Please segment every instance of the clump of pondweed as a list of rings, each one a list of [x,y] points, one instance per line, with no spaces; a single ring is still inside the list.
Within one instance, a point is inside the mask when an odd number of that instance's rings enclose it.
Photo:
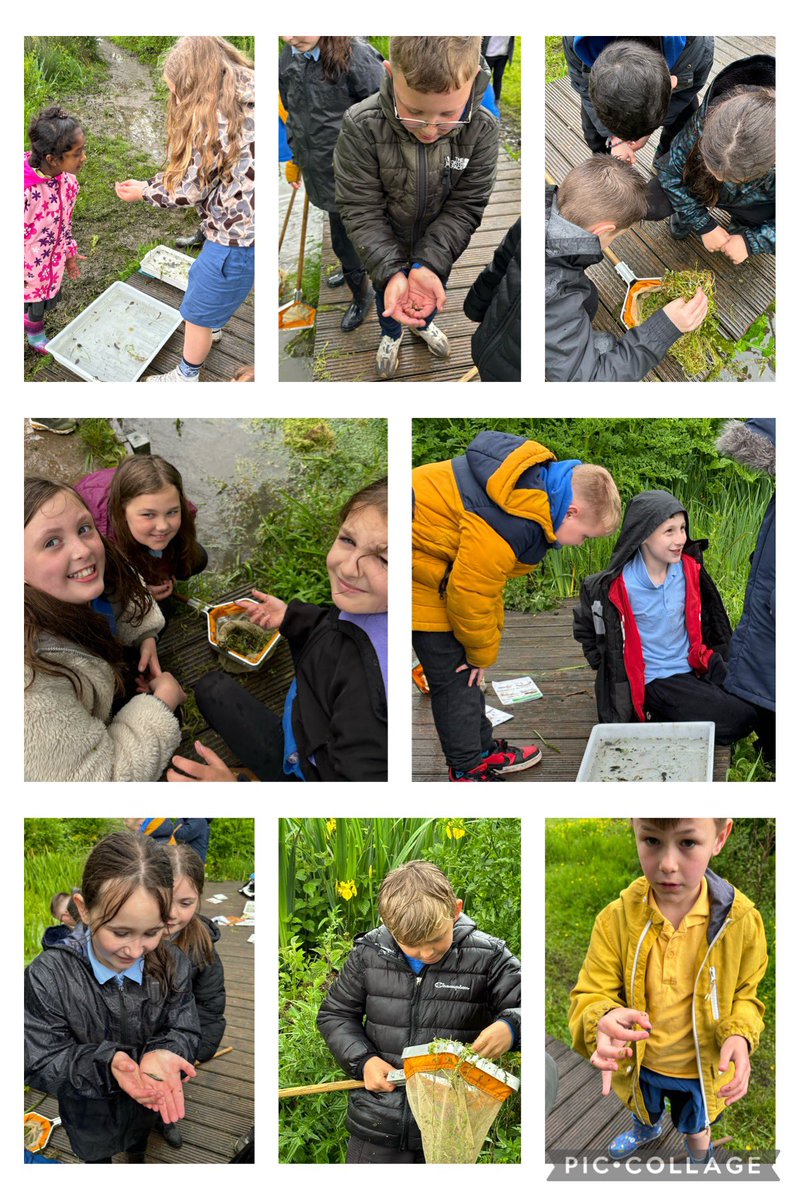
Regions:
[[[704,321],[696,330],[681,336],[668,353],[680,364],[687,375],[696,377],[709,369],[714,370],[722,365],[723,359],[719,345],[723,340],[716,317],[715,278],[711,271],[689,270],[679,272],[667,271],[664,276],[662,287],[642,297],[640,308],[641,322],[674,299],[690,300],[700,286],[708,298],[708,312]]]

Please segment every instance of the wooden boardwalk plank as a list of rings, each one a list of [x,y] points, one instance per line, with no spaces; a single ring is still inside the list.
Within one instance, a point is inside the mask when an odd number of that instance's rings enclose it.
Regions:
[[[463,314],[463,303],[469,288],[482,269],[491,262],[495,250],[510,227],[521,214],[521,165],[500,148],[497,180],[482,220],[467,248],[454,265],[447,290],[447,302],[444,312],[436,322],[449,339],[452,350],[450,358],[445,361],[434,358],[424,344],[407,330],[403,339],[396,381],[451,381],[460,379],[472,366],[471,337],[478,327]],[[339,266],[330,241],[329,223],[324,222],[320,294],[315,333],[316,381],[376,381],[375,354],[381,336],[374,303],[363,325],[351,333],[343,333],[339,325],[351,299],[347,288],[331,289],[327,283],[329,270]]]
[[[239,1141],[254,1124],[254,1058],[252,1034],[254,1015],[254,943],[247,941],[254,929],[250,927],[219,926],[220,939],[215,945],[226,971],[226,1028],[220,1048],[233,1046],[231,1053],[198,1066],[196,1077],[184,1084],[186,1115],[180,1126],[184,1146],[179,1150],[172,1149],[157,1132],[150,1135],[146,1161],[169,1163],[229,1163]],[[201,910],[207,917],[240,915],[246,901],[237,893],[242,881],[207,882]],[[78,1163],[63,1127],[57,1127],[44,1154],[65,1163]],[[52,1119],[58,1115],[58,1100],[33,1088],[25,1092],[26,1111],[33,1109]],[[207,897],[219,892],[229,898],[220,905],[209,904]],[[242,1017],[246,1018],[249,1034],[241,1037]],[[126,1162],[126,1155],[116,1155],[114,1162]],[[235,974],[242,981],[231,985],[230,978]]]
[[[715,273],[719,324],[724,336],[736,342],[774,300],[776,261],[773,255],[757,255],[736,267],[723,254],[707,252],[698,236],[678,241],[670,235],[668,221],[644,222],[621,235],[612,243],[612,251],[640,277],[658,277],[666,270],[710,269]],[[566,77],[546,85],[545,158],[547,174],[559,184],[571,168],[591,155],[581,131],[579,97]],[[618,316],[626,287],[607,258],[587,271],[600,292],[600,311],[594,323],[596,328],[620,336],[623,332]],[[776,52],[773,37],[716,37],[714,62],[705,90],[699,93],[700,102],[711,81],[729,63],[752,54]],[[646,377],[647,381],[684,381],[688,378],[675,360],[668,356]],[[655,175],[651,160],[659,138],[656,132],[638,156],[639,165],[647,175]],[[715,219],[727,228],[730,221],[728,214],[713,209]]]
[[[496,664],[488,671],[488,681],[531,675],[545,695],[540,699],[513,707],[514,719],[497,728],[498,735],[517,745],[537,743],[544,754],[541,762],[530,770],[506,776],[504,783],[528,783],[575,781],[592,728],[598,722],[594,694],[594,671],[588,666],[578,642],[572,637],[572,613],[576,602],[571,600],[550,611],[533,615],[507,611],[501,648]],[[415,781],[446,781],[446,767],[435,730],[429,698],[412,685],[413,733],[413,777]],[[729,763],[729,747],[716,747],[713,779],[723,782]],[[490,686],[486,694],[489,704],[502,708]]]

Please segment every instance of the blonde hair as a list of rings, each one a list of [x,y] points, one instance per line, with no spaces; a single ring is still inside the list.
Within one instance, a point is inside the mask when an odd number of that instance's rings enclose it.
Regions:
[[[613,533],[620,525],[622,509],[621,499],[616,484],[607,469],[595,464],[581,464],[574,469],[572,476],[572,486],[578,502],[584,504],[589,513],[602,525],[608,535]]]
[[[379,891],[378,906],[381,919],[397,942],[416,947],[436,934],[446,921],[454,919],[457,911],[457,898],[448,877],[436,866],[424,860],[415,860],[397,867],[386,876]]]
[[[245,116],[238,94],[235,67],[253,69],[252,61],[229,42],[219,36],[190,36],[180,38],[164,60],[162,73],[176,89],[170,94],[167,124],[167,146],[168,162],[163,174],[163,185],[171,193],[186,175],[197,150],[201,156],[198,171],[199,183],[205,187],[217,172],[225,183],[229,182],[240,152],[240,142]],[[223,151],[219,133],[219,113],[227,121],[228,147]]]
[[[460,89],[476,75],[480,64],[481,37],[421,37],[391,37],[390,42],[390,63],[402,73],[409,88],[424,93],[444,93]]]

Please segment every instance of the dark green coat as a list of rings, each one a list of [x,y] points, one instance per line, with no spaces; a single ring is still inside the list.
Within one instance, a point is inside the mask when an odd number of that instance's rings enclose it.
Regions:
[[[333,157],[336,182],[336,204],[350,238],[373,283],[382,289],[396,272],[417,261],[431,268],[444,281],[480,223],[495,181],[500,123],[486,109],[479,107],[490,76],[484,60],[475,82],[471,121],[429,145],[421,144],[394,115],[393,81],[387,72],[379,92],[346,111]]]

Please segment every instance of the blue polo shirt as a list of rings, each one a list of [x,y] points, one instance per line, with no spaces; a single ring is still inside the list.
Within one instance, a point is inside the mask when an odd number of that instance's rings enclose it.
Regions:
[[[690,645],[685,623],[685,607],[686,587],[684,570],[681,562],[669,564],[664,584],[657,585],[651,580],[641,550],[623,569],[623,576],[642,642],[645,666],[645,682],[691,671],[688,659]]]
[[[320,56],[320,48],[317,42],[317,44],[312,50],[304,52],[298,50],[292,46],[291,51],[294,57],[302,56],[308,59],[313,59],[314,61],[318,61]]]
[[[143,981],[143,956],[139,957],[132,965],[122,972],[117,972],[101,963],[94,952],[91,940],[91,932],[87,928],[85,936],[86,944],[90,963],[97,982],[102,985],[111,979],[115,979],[119,988],[123,987],[123,978],[127,978],[141,987]]]

